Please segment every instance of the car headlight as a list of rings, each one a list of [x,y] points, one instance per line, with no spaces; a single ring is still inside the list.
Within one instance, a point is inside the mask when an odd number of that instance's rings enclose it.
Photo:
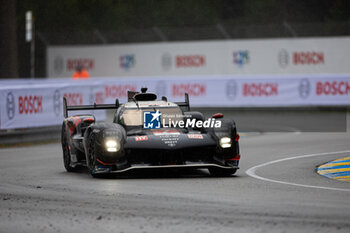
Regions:
[[[227,148],[231,147],[232,144],[231,139],[232,138],[226,137],[222,137],[219,142],[221,147],[223,148]]]
[[[120,148],[120,143],[115,140],[110,140],[106,141],[105,145],[108,152],[117,152]]]

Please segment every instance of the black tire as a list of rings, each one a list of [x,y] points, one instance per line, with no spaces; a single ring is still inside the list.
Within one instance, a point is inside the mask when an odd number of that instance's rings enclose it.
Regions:
[[[98,174],[94,173],[94,169],[95,167],[97,162],[96,159],[95,135],[92,133],[91,133],[88,138],[88,143],[87,147],[88,151],[87,165],[90,175],[94,177],[94,178],[98,178],[103,177],[104,174]]]
[[[214,167],[210,168],[208,168],[209,171],[212,176],[217,177],[228,177],[236,173],[237,169],[222,169]]]
[[[68,141],[66,129],[66,125],[64,124],[63,124],[61,133],[62,133],[61,137],[61,141],[63,153],[63,160],[64,166],[67,172],[74,172],[78,170],[75,167],[71,166],[71,154],[70,154]]]

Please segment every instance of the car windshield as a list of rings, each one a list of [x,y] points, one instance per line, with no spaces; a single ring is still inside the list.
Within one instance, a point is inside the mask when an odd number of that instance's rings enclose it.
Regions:
[[[126,109],[124,111],[121,115],[120,119],[123,123],[124,125],[129,126],[139,126],[143,125],[143,113],[149,111],[154,112],[159,111],[161,114],[161,124],[169,125],[169,121],[178,121],[183,120],[183,114],[180,108],[176,106],[177,107],[158,107],[154,108]]]

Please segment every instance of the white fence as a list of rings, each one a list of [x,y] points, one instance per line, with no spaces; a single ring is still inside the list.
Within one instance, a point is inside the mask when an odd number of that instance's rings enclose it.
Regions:
[[[200,107],[265,107],[272,106],[276,107],[307,106],[350,106],[350,75],[323,75],[265,76],[228,76],[218,75],[216,76],[175,76],[164,78],[145,77],[133,78],[98,78],[87,80],[56,79],[34,80],[6,80],[0,81],[0,129],[7,129],[59,125],[63,120],[62,97],[66,96],[69,105],[113,103],[117,97],[123,104],[127,99],[127,90],[137,91],[144,86],[148,87],[150,92],[155,92],[159,98],[166,95],[169,101],[183,101],[185,92],[189,93],[191,106]],[[105,119],[105,111],[94,111],[99,120]]]

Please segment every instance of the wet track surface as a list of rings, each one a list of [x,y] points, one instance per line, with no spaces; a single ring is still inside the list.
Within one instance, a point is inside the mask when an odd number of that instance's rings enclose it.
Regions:
[[[280,181],[300,184],[335,188],[340,190],[334,190],[303,187],[265,181],[248,176],[245,172],[250,168],[271,161],[299,155],[350,150],[350,134],[342,133],[275,133],[247,136],[241,139],[242,156],[240,169],[235,176],[227,178],[212,178],[206,170],[202,170],[178,174],[170,171],[139,172],[120,177],[113,177],[106,179],[95,179],[89,176],[85,170],[78,173],[66,173],[62,164],[60,144],[51,144],[28,147],[0,149],[0,232],[178,232],[350,232],[350,183],[333,180],[320,176],[315,171],[315,166],[340,157],[349,156],[350,152],[344,152],[290,160],[264,166],[254,170],[257,176]]]

